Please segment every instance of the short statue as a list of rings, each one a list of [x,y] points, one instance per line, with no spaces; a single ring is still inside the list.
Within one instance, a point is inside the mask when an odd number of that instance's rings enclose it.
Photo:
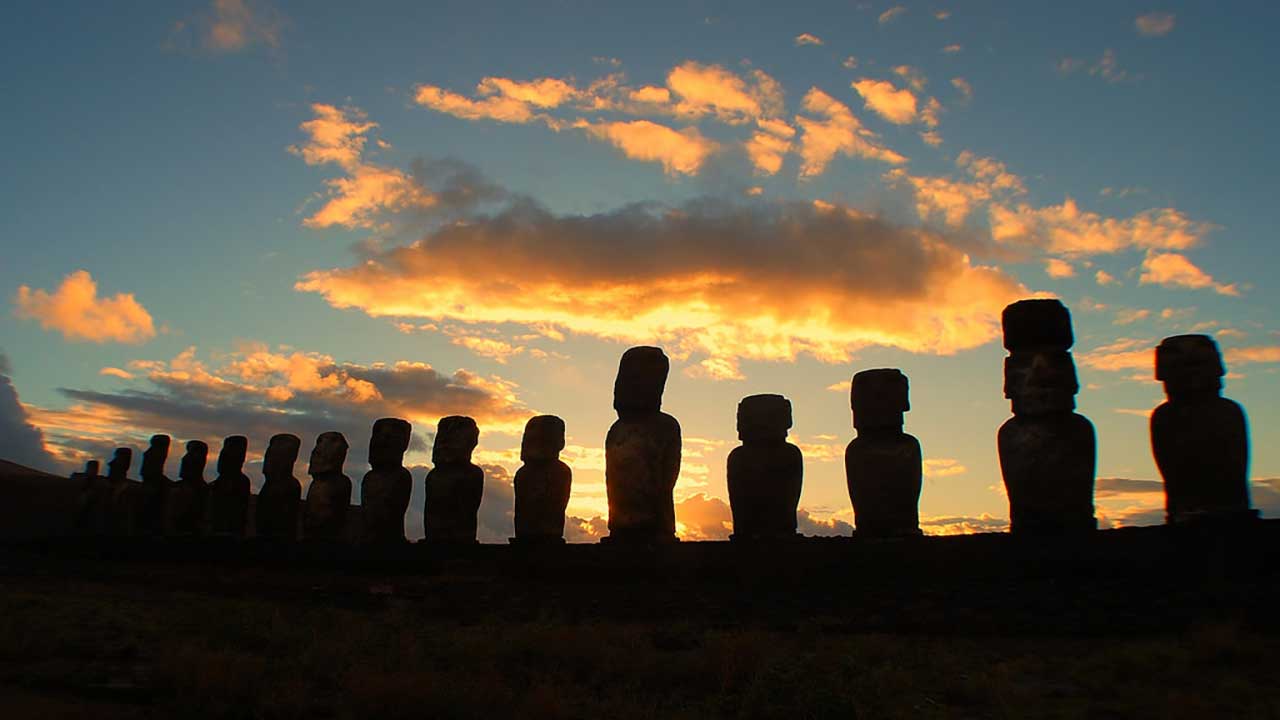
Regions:
[[[920,535],[918,508],[922,487],[922,452],[918,439],[903,431],[904,413],[910,410],[908,378],[898,369],[874,369],[855,373],[851,385],[851,405],[857,436],[846,446],[845,461],[847,484],[854,511],[856,531],[859,536],[876,537],[899,537]]]
[[[247,456],[248,442],[245,436],[236,435],[225,438],[217,461],[217,475],[209,490],[209,514],[211,530],[214,534],[239,538],[244,536],[251,492],[251,481],[242,469]]]
[[[514,478],[514,511],[515,543],[563,543],[565,513],[571,492],[572,474],[570,467],[558,458],[565,445],[565,424],[561,418],[549,414],[532,417],[527,423],[522,437],[521,452],[522,465],[516,472]]]
[[[680,471],[681,453],[681,430],[676,418],[661,412],[662,397],[669,370],[669,359],[659,347],[632,347],[622,355],[614,388],[614,406],[619,418],[611,427],[606,438],[606,487],[609,510],[609,542],[668,542],[676,540],[673,492]]]
[[[786,440],[792,424],[792,408],[789,399],[777,394],[759,394],[743,398],[737,408],[737,432],[742,445],[732,450],[727,458],[727,483],[733,521],[732,541],[760,540],[794,538],[797,534],[797,510],[802,488],[803,474],[803,458],[800,449]]]
[[[301,492],[301,484],[293,475],[293,469],[300,447],[300,438],[291,434],[277,434],[270,439],[263,461],[264,482],[258,494],[255,517],[257,537],[273,540],[293,541],[297,538],[298,516]]]
[[[109,493],[108,516],[108,533],[119,537],[132,536],[136,530],[136,520],[140,502],[140,485],[127,477],[132,461],[132,448],[120,447],[115,450],[111,459],[107,464],[108,472],[107,480]]]
[[[83,471],[72,473],[70,479],[80,483],[73,529],[75,533],[83,535],[99,535],[107,532],[110,498],[110,487],[107,479],[100,475],[100,464],[98,460],[88,460]]]
[[[363,542],[370,543],[401,542],[405,539],[404,519],[410,502],[412,488],[412,475],[403,465],[403,457],[411,441],[411,424],[399,418],[381,418],[374,423],[369,448],[368,460],[372,469],[364,476],[360,490]]]
[[[426,496],[424,517],[425,537],[428,542],[457,543],[476,543],[477,515],[482,499],[485,471],[471,462],[471,455],[478,443],[479,429],[474,419],[463,416],[448,416],[439,421],[432,454],[433,467],[425,479]]]
[[[204,480],[203,474],[207,463],[208,445],[200,440],[191,440],[186,445],[186,452],[180,463],[179,479],[170,489],[168,506],[169,521],[172,532],[177,535],[194,535],[203,533],[208,491],[208,486]]]
[[[1015,533],[1056,533],[1095,530],[1093,496],[1096,456],[1095,432],[1091,421],[1074,412],[1078,383],[1075,366],[1069,350],[1074,341],[1069,311],[1056,299],[1021,300],[1005,308],[1002,319],[1005,347],[1011,354],[1005,359],[1005,395],[1011,402],[1014,415],[998,430],[999,461],[1010,506],[1011,531]]]
[[[141,506],[137,521],[139,533],[146,535],[154,535],[162,533],[165,529],[165,507],[171,484],[164,471],[171,441],[169,435],[157,434],[150,438],[149,447],[143,453],[140,473],[142,482]]]
[[[341,432],[325,432],[318,436],[310,458],[308,472],[312,477],[307,493],[303,514],[304,537],[315,540],[334,541],[341,539],[345,526],[352,493],[352,482],[342,471],[349,445]]]
[[[1251,508],[1248,485],[1249,445],[1247,419],[1243,410],[1235,401],[1222,397],[1222,380],[1226,372],[1217,344],[1207,335],[1181,335],[1164,339],[1156,349],[1156,379],[1163,382],[1168,400],[1156,408],[1150,419],[1151,442],[1156,462],[1164,481],[1168,524],[1186,524],[1204,520],[1250,520],[1258,515]]]

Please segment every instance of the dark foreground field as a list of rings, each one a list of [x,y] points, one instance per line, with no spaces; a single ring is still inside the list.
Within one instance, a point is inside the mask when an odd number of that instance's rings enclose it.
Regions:
[[[545,717],[552,718],[1280,717],[1277,525],[1262,522],[1254,530],[1227,536],[1177,536],[1159,528],[1108,532],[1078,542],[1016,542],[1002,535],[876,543],[815,539],[765,551],[705,542],[655,550],[575,546],[535,552],[492,546],[456,550],[410,547],[378,554],[309,546],[287,549],[246,544],[73,541],[8,546],[0,551],[0,688],[7,717],[242,717],[393,718]]]

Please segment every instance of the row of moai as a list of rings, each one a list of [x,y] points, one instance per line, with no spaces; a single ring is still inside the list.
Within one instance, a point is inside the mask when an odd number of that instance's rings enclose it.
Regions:
[[[1014,413],[998,432],[998,450],[1014,534],[1064,534],[1096,529],[1093,498],[1097,440],[1091,422],[1074,411],[1079,386],[1070,349],[1075,341],[1068,309],[1055,299],[1032,299],[1010,304],[1001,315],[1005,348],[1004,391]],[[1208,335],[1184,335],[1165,339],[1156,350],[1156,378],[1163,382],[1169,399],[1151,415],[1151,445],[1165,485],[1169,524],[1254,518],[1247,487],[1248,443],[1244,412],[1221,394],[1225,370],[1218,347]],[[209,447],[201,441],[188,442],[176,483],[162,474],[171,439],[157,434],[143,456],[140,485],[126,479],[132,451],[119,448],[101,484],[93,461],[84,474],[96,501],[83,504],[81,525],[112,534],[245,535],[251,483],[242,470],[249,444],[243,435],[226,438],[219,456],[217,479],[207,486],[202,478]],[[634,347],[623,353],[614,387],[615,421],[605,441],[608,542],[650,544],[676,541],[674,491],[682,463],[679,421],[660,410],[670,362],[660,347]],[[851,381],[850,400],[856,436],[845,449],[846,477],[858,536],[894,538],[920,535],[918,508],[922,487],[922,454],[919,440],[903,431],[905,413],[910,410],[908,378],[896,368],[857,372]],[[803,480],[802,450],[786,440],[792,424],[791,402],[779,394],[744,397],[736,410],[740,445],[727,456],[727,479],[735,541],[774,541],[797,537],[797,514]],[[264,479],[255,510],[255,535],[268,539],[343,539],[353,486],[342,470],[349,446],[341,433],[319,435],[307,471],[313,478],[304,503],[293,470],[301,444],[297,435],[272,436],[263,460]],[[480,433],[473,418],[452,415],[439,421],[425,486],[424,527],[428,542],[474,543],[484,484],[484,470],[470,461]],[[565,445],[565,424],[558,416],[540,415],[528,420],[521,443],[521,466],[515,474],[514,543],[562,543],[573,470],[558,458]],[[385,417],[374,424],[369,450],[370,467],[361,484],[361,541],[402,542],[413,479],[402,463],[412,435],[408,421]]]

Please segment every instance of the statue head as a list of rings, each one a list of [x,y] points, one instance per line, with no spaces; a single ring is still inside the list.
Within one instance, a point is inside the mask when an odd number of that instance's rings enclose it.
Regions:
[[[308,474],[314,476],[325,474],[341,473],[348,451],[348,444],[342,433],[334,431],[321,433],[317,439],[309,460]]]
[[[140,475],[146,476],[163,475],[171,440],[168,435],[157,434],[150,437],[149,446],[143,453]]]
[[[217,462],[217,471],[219,475],[232,475],[240,472],[246,459],[248,442],[246,436],[237,435],[225,437]]]
[[[208,446],[204,441],[193,440],[186,443],[186,452],[181,461],[179,471],[179,477],[184,480],[203,480],[203,475],[207,462]]]
[[[1157,380],[1164,383],[1166,394],[1172,399],[1193,395],[1220,395],[1222,387],[1222,378],[1227,374],[1217,343],[1210,336],[1192,334],[1167,337],[1157,346],[1155,356],[1155,375]]]
[[[295,434],[281,433],[271,437],[264,456],[263,467],[263,474],[267,477],[291,477],[300,448],[300,440]]]
[[[132,462],[132,449],[127,447],[120,447],[115,450],[112,457],[108,462],[108,475],[111,479],[122,480],[126,478]]]
[[[621,358],[614,388],[614,407],[620,414],[626,412],[633,413],[656,412],[661,409],[662,397],[670,366],[669,360],[661,348],[638,346],[626,350]]]
[[[87,461],[85,467],[84,474],[89,477],[97,477],[100,473],[100,463],[97,459]]]
[[[1041,351],[1029,352],[1019,351],[1005,358],[1004,383],[1004,394],[1011,402],[1014,414],[1031,416],[1074,411],[1075,407],[1075,396],[1079,389],[1075,366],[1070,353],[1065,351]]]
[[[479,429],[474,419],[464,416],[448,416],[439,421],[433,446],[432,457],[433,465],[470,462],[472,452],[478,444]]]
[[[852,377],[850,397],[854,425],[859,431],[877,429],[901,429],[903,422],[903,414],[910,410],[908,378],[898,369],[883,368],[860,371]]]
[[[737,408],[736,422],[739,439],[744,443],[778,443],[785,442],[789,430],[792,426],[792,403],[782,395],[774,394],[758,394],[743,398]]]
[[[409,422],[398,418],[381,418],[374,422],[369,449],[369,463],[373,468],[382,470],[400,468],[403,463],[403,457],[410,444],[412,427]]]
[[[1002,316],[1004,347],[1011,352],[1042,350],[1068,350],[1074,342],[1070,313],[1059,299],[1026,299],[1011,304],[1004,309]]]
[[[531,418],[527,421],[522,438],[521,449],[521,460],[526,462],[533,460],[556,460],[565,445],[565,423],[561,418],[551,415],[540,415]]]

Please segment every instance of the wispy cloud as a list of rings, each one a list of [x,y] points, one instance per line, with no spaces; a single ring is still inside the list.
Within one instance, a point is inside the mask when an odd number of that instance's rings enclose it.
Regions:
[[[1143,260],[1139,280],[1139,284],[1154,284],[1168,287],[1192,289],[1211,289],[1221,295],[1238,296],[1240,291],[1236,285],[1217,282],[1213,277],[1197,266],[1183,254],[1171,252],[1149,252]]]
[[[811,45],[820,46],[824,44],[822,40],[815,35],[808,33],[803,33],[794,37],[794,42],[796,46]]]
[[[1135,28],[1140,35],[1148,37],[1162,37],[1173,31],[1176,19],[1174,14],[1166,12],[1152,12],[1137,16],[1135,20]]]
[[[20,318],[37,320],[45,330],[55,330],[71,341],[140,343],[155,337],[156,331],[152,317],[132,293],[121,293],[108,297],[98,297],[98,285],[87,270],[78,270],[66,276],[58,287],[51,292],[21,284],[14,299],[16,315]]]
[[[899,5],[890,8],[882,12],[878,17],[878,24],[883,25],[888,24],[907,12],[907,7]]]

